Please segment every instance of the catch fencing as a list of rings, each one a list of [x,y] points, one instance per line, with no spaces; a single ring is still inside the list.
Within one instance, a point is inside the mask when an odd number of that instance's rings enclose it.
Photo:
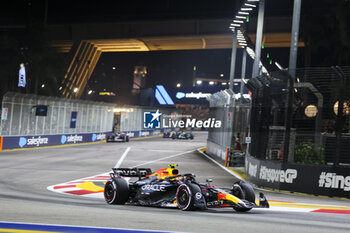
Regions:
[[[237,156],[242,157],[242,152],[245,147],[244,139],[247,132],[247,128],[249,119],[250,103],[250,99],[241,98],[240,94],[235,94],[229,90],[224,90],[207,97],[210,104],[210,118],[214,118],[222,122],[221,128],[209,128],[208,138],[206,152],[217,157],[223,161],[226,161],[227,149],[229,150],[229,162],[235,160]],[[243,161],[238,163],[242,166]],[[235,166],[239,164],[231,164]]]
[[[75,100],[52,97],[40,96],[9,92],[4,95],[1,107],[2,111],[0,133],[1,136],[16,136],[39,135],[70,134],[95,133],[111,131],[113,126],[113,119],[114,115],[113,111],[114,105],[106,103],[96,102],[81,100]],[[46,116],[37,116],[37,110],[38,106],[47,106],[47,111]]]
[[[350,88],[350,67],[327,67],[325,68],[305,68],[296,70],[296,80],[289,84],[291,78],[287,72],[283,71],[274,72],[269,75],[263,75],[249,81],[247,85],[252,92],[252,111],[250,125],[250,130],[252,137],[252,144],[249,152],[252,156],[263,159],[310,164],[341,165],[350,166],[350,93],[345,91]]]

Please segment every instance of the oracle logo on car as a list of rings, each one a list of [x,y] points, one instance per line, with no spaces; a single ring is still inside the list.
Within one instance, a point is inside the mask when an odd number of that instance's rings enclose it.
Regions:
[[[144,190],[149,191],[165,191],[165,186],[163,185],[145,185],[140,189]]]

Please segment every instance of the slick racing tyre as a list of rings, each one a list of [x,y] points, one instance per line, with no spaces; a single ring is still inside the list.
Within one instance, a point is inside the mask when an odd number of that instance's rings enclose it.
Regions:
[[[107,203],[112,205],[113,204],[121,204],[119,205],[125,204],[129,197],[129,189],[128,184],[124,179],[120,178],[114,178],[116,179],[111,179],[106,182],[104,189],[104,196]]]
[[[126,136],[126,142],[129,142],[129,136]]]
[[[248,204],[250,205],[249,203],[254,203],[255,205],[255,194],[253,189],[251,185],[247,183],[241,181],[237,183],[240,185],[238,186],[240,186],[243,193],[242,194],[243,197],[239,197],[244,200],[242,201],[244,202],[249,202]],[[235,206],[232,208],[238,212],[245,212],[250,210],[253,208],[239,207]]]
[[[201,189],[197,185],[189,183],[187,184],[181,184],[178,188],[176,194],[176,200],[178,208],[179,208],[184,211],[192,210],[196,207],[194,207],[195,200],[198,196],[202,197]]]
[[[255,193],[251,185],[247,183],[241,182],[239,184],[241,187],[244,193],[244,199],[250,202],[255,203]]]

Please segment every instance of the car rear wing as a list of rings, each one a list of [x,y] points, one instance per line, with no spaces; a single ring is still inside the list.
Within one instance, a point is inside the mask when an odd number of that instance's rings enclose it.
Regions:
[[[112,168],[112,169],[114,173],[115,174],[111,173],[111,175],[116,175],[119,177],[123,176],[124,177],[137,177],[142,178],[140,177],[145,177],[152,174],[152,172],[150,168]]]

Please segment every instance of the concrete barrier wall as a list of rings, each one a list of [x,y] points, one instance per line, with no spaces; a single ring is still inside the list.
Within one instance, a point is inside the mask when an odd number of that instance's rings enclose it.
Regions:
[[[207,142],[206,153],[219,160],[223,162],[225,162],[226,156],[226,147],[223,146],[209,140],[207,140]]]

